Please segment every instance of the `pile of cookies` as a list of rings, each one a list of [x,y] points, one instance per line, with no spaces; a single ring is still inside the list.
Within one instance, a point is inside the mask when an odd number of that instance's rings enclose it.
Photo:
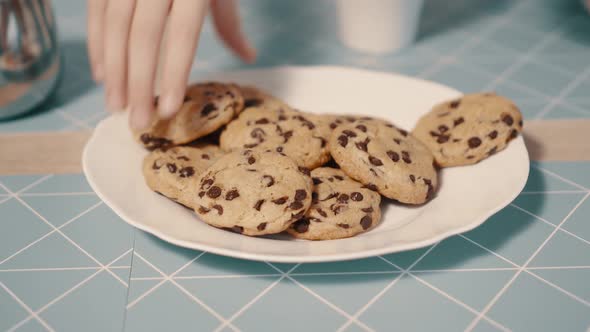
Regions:
[[[438,186],[438,168],[474,164],[503,149],[522,129],[522,117],[517,107],[509,100],[494,94],[474,94],[439,104],[420,119],[412,133],[400,128],[385,120],[366,116],[323,115],[298,111],[279,99],[253,87],[214,82],[189,85],[182,107],[175,117],[168,119],[156,119],[148,130],[135,133],[138,140],[149,152],[143,163],[143,174],[149,188],[194,211],[200,219],[212,226],[252,236],[286,232],[298,239],[319,240],[346,238],[369,230],[379,224],[381,196],[405,204],[417,205],[426,203],[435,196]]]

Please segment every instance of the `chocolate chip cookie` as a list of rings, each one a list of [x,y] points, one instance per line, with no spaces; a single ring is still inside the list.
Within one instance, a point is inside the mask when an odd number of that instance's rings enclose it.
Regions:
[[[281,100],[275,97],[269,93],[263,90],[251,86],[245,85],[240,86],[240,90],[244,99],[244,109],[251,107],[261,107],[278,109],[282,108],[285,109],[291,109],[288,105]]]
[[[226,151],[230,151],[244,148],[262,150],[270,149],[293,159],[298,165],[312,169],[320,166],[329,160],[329,153],[325,136],[309,115],[306,113],[274,105],[271,107],[262,105],[257,107],[250,107],[243,111],[238,118],[227,125],[220,138],[220,147]]]
[[[341,170],[332,168],[323,167],[312,170],[311,174],[314,185],[312,196],[312,205],[303,218],[293,223],[287,232],[297,238],[312,240],[326,240],[350,237],[369,230],[378,224],[381,216],[380,205],[381,197],[378,193],[371,190],[349,177]]]
[[[211,133],[231,121],[244,107],[244,100],[238,87],[234,84],[212,83],[200,83],[191,85],[187,88],[184,101],[178,113],[170,119],[155,119],[150,128],[144,131],[134,133],[140,141],[148,150],[153,150],[187,143]],[[156,98],[156,107],[158,101]]]
[[[196,178],[224,154],[218,146],[201,144],[194,147],[190,147],[180,146],[171,148],[165,151],[161,150],[157,150],[153,151],[146,156],[143,163],[143,173],[146,183],[150,189],[163,195],[187,207],[192,208],[193,206],[192,198],[189,194],[190,183],[192,179]]]
[[[221,158],[201,175],[194,184],[196,191],[194,200],[196,212],[202,220],[213,226],[227,229],[247,235],[259,235],[279,233],[287,229],[289,225],[303,216],[311,204],[312,182],[309,170],[295,164],[293,160],[277,152],[246,149],[232,152]]]
[[[447,167],[474,164],[504,149],[510,141],[518,136],[523,127],[523,119],[518,107],[510,100],[492,93],[469,94],[452,101],[445,102],[435,106],[432,111],[422,117],[418,122],[413,132],[414,135],[430,148],[435,157],[437,164],[443,167]]]
[[[368,188],[377,191],[386,197],[410,204],[421,204],[432,198],[437,187],[437,173],[433,164],[434,160],[433,156],[429,149],[406,131],[384,121],[360,120],[355,122],[338,126],[331,135],[329,147],[333,158],[347,175],[363,184]]]

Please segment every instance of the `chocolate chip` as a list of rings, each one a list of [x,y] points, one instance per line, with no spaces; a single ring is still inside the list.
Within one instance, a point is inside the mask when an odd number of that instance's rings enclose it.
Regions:
[[[280,116],[279,114],[278,121],[283,121],[287,120],[287,117],[285,115],[281,114]]]
[[[288,131],[284,133],[283,134],[284,142],[282,143],[287,143],[289,139],[293,136],[293,131]]]
[[[498,136],[498,132],[495,130],[493,130],[493,131],[488,134],[488,135],[490,139],[494,139]]]
[[[172,141],[169,140],[164,138],[150,136],[152,135],[145,133],[140,136],[140,139],[146,148],[147,150],[152,151],[158,149],[165,149],[172,145]]]
[[[513,125],[514,121],[512,116],[508,114],[503,114],[501,119],[506,125],[511,126]]]
[[[439,132],[443,133],[449,130],[449,128],[445,125],[440,125],[438,128]]]
[[[203,214],[208,214],[206,213],[210,212],[210,209],[207,208],[203,206],[200,206],[198,209],[198,213]]]
[[[266,134],[264,130],[260,128],[255,128],[251,131],[250,136],[253,138],[262,139]]]
[[[454,109],[456,108],[460,105],[461,101],[460,99],[452,101],[449,105],[451,109],[452,108]]]
[[[471,137],[468,141],[468,146],[471,148],[476,148],[481,145],[482,142],[480,138],[476,137]]]
[[[297,210],[303,208],[303,203],[300,201],[294,201],[294,202],[290,204],[289,208],[293,210]]]
[[[316,210],[318,213],[319,214],[323,217],[327,217],[327,213],[320,208],[317,208]]]
[[[410,156],[409,152],[405,151],[400,152],[402,153],[402,160],[407,163],[410,164],[412,161],[410,157]]]
[[[208,189],[213,183],[214,182],[213,179],[211,179],[207,178],[209,179],[204,179],[201,185],[201,188],[204,189]]]
[[[268,175],[263,175],[263,182],[267,183],[266,184],[266,187],[270,187],[275,184],[274,178],[272,176]]]
[[[193,176],[195,173],[195,171],[193,167],[187,166],[189,167],[184,167],[180,169],[179,173],[181,178],[187,178]]]
[[[364,197],[363,196],[360,192],[352,192],[350,198],[354,201],[362,201]]]
[[[354,131],[350,130],[343,130],[342,132],[345,136],[350,137],[356,137],[357,135]]]
[[[366,188],[373,191],[378,191],[378,189],[376,185],[371,183],[364,185],[363,188]]]
[[[344,179],[345,178],[339,175],[334,175],[334,178],[340,181],[343,181]]]
[[[361,217],[360,223],[364,231],[371,227],[372,223],[372,217],[368,215],[365,215],[362,219]]]
[[[490,156],[496,153],[497,151],[497,146],[493,147],[493,148],[489,150],[487,154]]]
[[[319,196],[317,192],[312,192],[312,204],[314,204],[318,202],[319,202]]]
[[[316,185],[323,183],[320,178],[314,177],[313,179],[312,177],[313,184]]]
[[[211,198],[216,198],[220,196],[221,194],[221,188],[220,188],[217,186],[212,186],[207,192],[207,196]]]
[[[400,158],[399,154],[396,152],[392,151],[388,151],[386,152],[389,158],[394,162],[398,162]]]
[[[201,199],[206,193],[205,191],[200,191],[198,194],[198,195]]]
[[[472,155],[469,155],[465,158],[469,159],[473,159],[476,157]]]
[[[464,118],[462,117],[458,117],[460,118],[454,119],[454,123],[453,123],[455,127],[463,123],[464,123]]]
[[[523,121],[522,120],[523,119],[519,120],[518,125],[521,129],[523,126]]]
[[[416,180],[414,175],[412,174],[410,175],[409,176],[410,180],[414,183],[415,183],[415,179]]]
[[[348,137],[344,135],[340,135],[337,140],[338,140],[338,142],[342,147],[346,147],[348,143]]]
[[[366,152],[368,151],[368,144],[370,141],[369,137],[368,139],[367,137],[364,141],[360,142],[356,142],[355,145],[358,149],[363,151]]]
[[[246,144],[242,147],[247,148],[253,148],[259,145],[257,144],[259,143],[253,143],[249,144]]]
[[[302,189],[298,189],[297,191],[296,189],[295,195],[294,197],[295,201],[300,201],[304,200],[307,196],[307,192],[306,191]]]
[[[207,116],[214,111],[218,109],[217,108],[213,103],[208,103],[202,108],[201,113],[201,117],[205,117]]]
[[[299,166],[298,168],[299,172],[300,172],[305,175],[310,176],[310,174],[311,174],[309,169],[305,167]]]
[[[336,197],[340,194],[336,192],[334,192],[330,194],[320,201],[326,201]]]
[[[402,129],[398,129],[398,130],[402,136],[406,137],[408,136],[408,132],[407,131]]]
[[[304,210],[302,210],[296,213],[297,214],[292,214],[291,219],[292,220],[298,220],[302,218],[305,214],[306,211]]]
[[[229,201],[230,201],[240,196],[240,195],[237,189],[232,189],[226,193],[225,199]]]
[[[439,136],[438,136],[436,141],[438,142],[436,143],[442,144],[448,142],[448,141],[450,138],[450,136],[448,135],[441,135]]]
[[[245,108],[258,106],[262,104],[264,102],[260,99],[256,98],[250,98],[252,99],[248,99],[244,100],[244,106]]]
[[[460,139],[454,138],[456,139],[451,140],[456,143],[456,142],[460,142],[462,140]]]
[[[342,195],[341,193],[337,199],[338,202],[343,204],[348,203],[349,197],[349,195],[343,193]]]
[[[360,124],[355,127],[363,132],[367,132],[367,127],[364,125]]]
[[[288,199],[287,195],[282,197],[278,198],[274,200],[272,200],[272,202],[278,205],[281,205],[286,203]]]
[[[252,156],[250,156],[247,161],[250,165],[256,162],[256,159]]]
[[[157,170],[159,170],[162,166],[163,165],[158,165],[157,161],[156,159],[152,165],[152,169]]]
[[[255,209],[258,211],[260,211],[261,207],[265,201],[266,200],[263,199],[259,200],[255,203],[254,208]]]
[[[262,118],[257,120],[256,119],[255,124],[267,124],[271,122],[266,118]]]
[[[308,231],[310,222],[308,220],[304,219],[300,219],[292,224],[292,228],[298,233],[304,233]]]
[[[512,129],[509,136],[506,140],[506,142],[508,142],[513,139],[517,137],[518,135],[518,134],[517,130],[513,129]]]
[[[260,231],[266,230],[265,229],[267,225],[267,223],[266,222],[262,222],[264,223],[260,223],[257,227],[257,230]]]
[[[401,140],[396,138],[394,138],[393,141],[399,145],[401,144]]]
[[[426,196],[426,200],[428,200],[432,198],[434,193],[434,188],[430,179],[423,179],[423,181],[427,187],[428,187]]]
[[[228,230],[236,233],[242,234],[244,229],[243,228],[243,227],[236,225],[230,228],[228,228]]]
[[[224,210],[222,206],[220,205],[213,205],[212,208],[217,210],[218,211],[218,215],[223,215]]]
[[[441,135],[439,132],[431,131],[428,133],[433,137],[437,137]]]
[[[367,207],[369,208],[364,208],[360,210],[364,212],[367,213],[371,213],[375,210],[371,207]]]
[[[321,144],[321,148],[324,148],[327,144],[327,143],[326,139],[325,139],[321,137],[315,137],[314,135],[314,138],[316,138],[320,139]]]
[[[177,159],[178,160],[190,161],[190,159],[186,156],[178,156]]]
[[[342,223],[338,223],[337,226],[342,228],[344,229],[348,229],[350,226],[347,224]]]
[[[176,164],[172,163],[167,163],[166,165],[168,170],[169,170],[170,173],[175,173],[177,171],[177,167]]]
[[[381,160],[375,157],[370,155],[368,158],[371,164],[375,165],[376,166],[382,166],[383,164]]]

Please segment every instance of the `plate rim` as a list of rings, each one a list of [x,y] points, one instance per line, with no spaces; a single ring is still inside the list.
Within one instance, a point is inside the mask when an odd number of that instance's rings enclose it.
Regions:
[[[522,134],[514,141],[520,141],[524,147],[526,164],[526,175],[521,182],[517,190],[494,208],[487,211],[470,223],[462,227],[454,228],[422,241],[406,243],[402,249],[397,250],[391,245],[373,249],[341,254],[328,254],[301,256],[294,256],[245,252],[184,240],[179,240],[162,232],[155,228],[136,221],[123,211],[99,190],[95,180],[89,171],[87,161],[90,147],[98,139],[96,134],[111,119],[121,115],[112,114],[99,122],[93,131],[91,136],[84,146],[82,157],[82,164],[83,172],[90,186],[101,200],[122,219],[131,226],[150,234],[162,240],[180,247],[231,257],[255,261],[263,261],[277,263],[312,263],[346,261],[378,256],[388,254],[408,251],[426,247],[432,245],[450,237],[464,233],[479,227],[495,214],[507,206],[518,197],[526,185],[530,170],[530,159],[526,145],[523,141]],[[453,90],[462,95],[462,92],[440,83],[420,78],[394,73],[343,66],[324,65],[302,66],[287,65],[283,66],[277,66],[227,71],[219,71],[205,74],[203,80],[213,75],[228,74],[236,74],[264,70],[322,70],[355,71],[361,73],[365,73],[401,77],[439,86]]]

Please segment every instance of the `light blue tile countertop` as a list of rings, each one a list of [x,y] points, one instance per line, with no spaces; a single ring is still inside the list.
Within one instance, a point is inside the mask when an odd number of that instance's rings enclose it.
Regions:
[[[590,162],[533,162],[529,181],[520,197],[477,229],[424,249],[348,262],[315,264],[275,264],[245,261],[174,247],[127,225],[106,206],[89,187],[82,174],[60,175],[44,174],[0,177],[0,331],[337,331],[590,331]],[[590,18],[578,0],[426,0],[418,43],[396,55],[370,56],[346,49],[336,38],[334,1],[306,1],[242,0],[241,7],[245,28],[259,49],[260,60],[253,66],[335,64],[408,74],[447,84],[463,91],[495,90],[517,101],[527,119],[590,118]],[[105,116],[102,89],[91,81],[85,47],[85,1],[54,0],[65,61],[64,80],[51,100],[37,112],[10,122],[0,122],[0,133],[91,129]],[[210,26],[205,27],[194,70],[204,72],[247,67],[233,58],[215,38]]]

